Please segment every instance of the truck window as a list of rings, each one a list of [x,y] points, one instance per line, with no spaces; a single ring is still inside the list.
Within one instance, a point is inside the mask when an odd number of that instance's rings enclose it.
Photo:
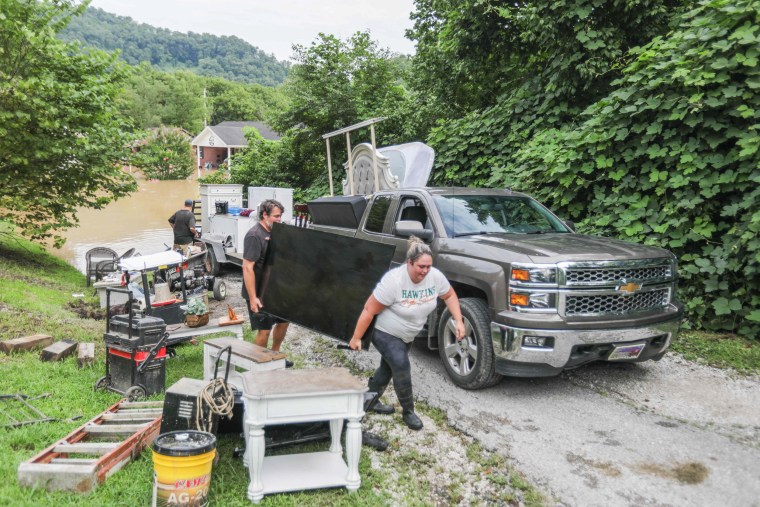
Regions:
[[[564,224],[537,202],[527,197],[484,195],[438,196],[433,198],[441,216],[447,235],[453,237],[481,234],[523,234],[566,233],[571,232]]]
[[[378,233],[382,233],[386,216],[391,203],[391,197],[387,195],[376,196],[373,201],[370,208],[364,228],[366,231]]]
[[[404,198],[401,202],[396,220],[412,220],[420,222],[423,226],[423,228],[429,229],[432,227],[426,209],[420,200],[416,198]]]

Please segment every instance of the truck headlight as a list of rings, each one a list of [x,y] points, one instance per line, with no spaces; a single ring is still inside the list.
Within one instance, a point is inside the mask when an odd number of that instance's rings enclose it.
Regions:
[[[509,301],[511,306],[520,309],[537,309],[535,310],[547,309],[554,310],[556,307],[556,296],[554,293],[546,292],[520,291],[511,289],[509,292]]]
[[[531,283],[552,284],[556,284],[556,268],[552,267],[534,267],[513,265],[511,269],[510,280],[520,283]]]

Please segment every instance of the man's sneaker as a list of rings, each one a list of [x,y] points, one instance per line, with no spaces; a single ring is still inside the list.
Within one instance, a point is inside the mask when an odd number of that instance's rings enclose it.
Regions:
[[[417,431],[422,429],[423,424],[419,417],[412,411],[406,411],[406,410],[402,412],[402,418],[407,427],[413,430]]]
[[[387,449],[388,445],[387,441],[374,433],[363,431],[362,434],[362,445],[366,446],[371,447],[379,451],[383,451]]]
[[[294,363],[286,359],[285,362],[285,367],[288,368],[292,368],[294,365]]]
[[[384,404],[378,401],[370,408],[370,411],[380,414],[389,415],[395,413],[395,408],[391,405]]]

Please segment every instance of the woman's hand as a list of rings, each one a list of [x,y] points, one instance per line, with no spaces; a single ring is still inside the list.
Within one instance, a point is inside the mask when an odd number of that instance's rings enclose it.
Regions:
[[[457,320],[459,321],[455,321],[455,323],[456,337],[458,341],[464,338],[466,333],[464,324],[462,319]]]
[[[352,338],[349,343],[349,348],[353,350],[357,350],[357,351],[361,349],[361,338],[359,337],[352,337]]]

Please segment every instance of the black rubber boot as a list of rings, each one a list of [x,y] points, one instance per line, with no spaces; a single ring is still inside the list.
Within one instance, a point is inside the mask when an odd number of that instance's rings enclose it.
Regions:
[[[417,431],[422,429],[423,424],[419,417],[414,413],[414,404],[412,391],[411,387],[406,389],[397,390],[397,395],[402,408],[402,419],[407,426],[411,429]]]
[[[393,406],[384,404],[379,401],[387,386],[380,386],[375,383],[374,382],[373,378],[370,378],[368,384],[369,391],[377,393],[371,401],[365,406],[365,412],[370,412],[370,411],[381,414],[388,415],[392,414],[396,411]]]
[[[402,418],[407,427],[413,430],[417,431],[423,429],[423,424],[420,418],[416,414],[413,410],[409,411],[405,410],[402,413]]]
[[[370,432],[362,431],[362,445],[366,446],[371,447],[379,451],[385,451],[388,446],[388,442],[384,439],[378,435]]]

